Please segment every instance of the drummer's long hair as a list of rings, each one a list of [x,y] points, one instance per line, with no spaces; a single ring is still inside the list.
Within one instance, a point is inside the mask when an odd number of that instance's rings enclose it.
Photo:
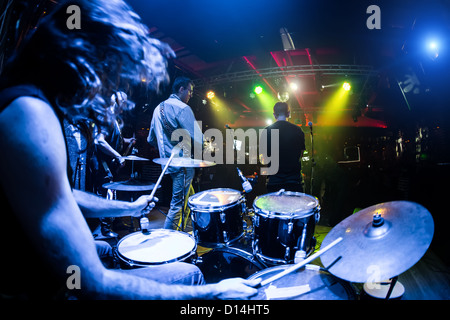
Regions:
[[[27,83],[34,84],[42,90],[51,103],[59,109],[72,122],[95,117],[95,121],[108,122],[114,119],[117,113],[110,106],[110,96],[116,90],[125,90],[136,84],[147,84],[149,89],[158,91],[161,83],[168,83],[167,64],[166,58],[175,55],[168,45],[148,36],[148,28],[140,22],[140,18],[123,0],[77,0],[69,1],[63,0],[47,15],[41,19],[36,28],[21,45],[6,67],[3,74],[8,86]],[[72,29],[67,25],[70,15],[69,5],[76,5],[80,10],[80,29]]]

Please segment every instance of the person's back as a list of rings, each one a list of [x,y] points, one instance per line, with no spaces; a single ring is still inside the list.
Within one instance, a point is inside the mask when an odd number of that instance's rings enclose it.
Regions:
[[[277,121],[271,125],[265,128],[267,130],[268,152],[268,156],[272,157],[277,156],[279,160],[279,167],[276,174],[268,176],[267,187],[267,192],[274,192],[283,189],[291,191],[303,192],[301,169],[301,158],[305,149],[305,136],[301,128],[287,121],[290,113],[287,104],[281,102],[274,105],[274,115]],[[278,130],[279,140],[277,141],[278,145],[278,155],[272,155],[271,148],[272,130]]]
[[[269,131],[275,129],[279,129],[279,169],[277,174],[269,177],[270,184],[291,183],[298,183],[301,178],[301,158],[303,154],[303,150],[305,149],[304,134],[301,128],[286,121],[278,121],[267,127],[268,131],[268,137],[270,137]]]

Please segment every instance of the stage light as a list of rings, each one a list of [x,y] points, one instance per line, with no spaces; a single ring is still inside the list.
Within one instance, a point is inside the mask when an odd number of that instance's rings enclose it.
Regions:
[[[298,84],[293,82],[292,81],[289,85],[292,91],[297,91],[298,89]]]
[[[261,94],[263,92],[263,88],[261,86],[257,86],[254,88],[254,92],[257,94]]]
[[[215,95],[214,91],[208,91],[206,95],[208,99],[212,99],[216,96]]]
[[[429,44],[429,48],[432,50],[436,50],[438,48],[438,44],[434,41],[431,41]]]
[[[279,101],[283,102],[287,102],[289,100],[289,96],[290,97],[288,92],[286,91],[282,91],[284,92],[278,92],[277,96]]]
[[[349,91],[351,88],[351,87],[350,83],[346,82],[343,84],[343,88],[345,91]]]
[[[273,122],[273,120],[269,119],[267,119],[266,122],[267,125],[271,125]]]
[[[440,46],[438,42],[434,40],[430,40],[428,43],[427,48],[428,54],[432,60],[438,58],[439,54],[439,48]]]

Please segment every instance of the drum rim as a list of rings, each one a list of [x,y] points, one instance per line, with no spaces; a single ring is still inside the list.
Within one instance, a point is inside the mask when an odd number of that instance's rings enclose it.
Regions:
[[[252,258],[248,260],[252,262],[256,261],[258,265],[264,266],[263,263],[258,260],[256,256],[251,253],[239,248],[226,246],[221,246],[219,247],[215,247],[214,249],[213,247],[211,251],[205,253],[204,255],[209,254],[211,254],[217,252],[223,252],[235,254],[240,257],[247,258]]]
[[[187,236],[193,240],[194,245],[192,249],[188,252],[180,256],[167,261],[156,262],[152,262],[138,261],[127,257],[120,252],[120,245],[125,239],[142,232],[143,231],[137,231],[129,234],[120,239],[116,246],[116,251],[118,258],[132,267],[134,266],[141,267],[145,267],[155,265],[160,265],[179,261],[183,261],[192,256],[196,254],[197,246],[197,242],[194,236],[188,233],[170,229],[150,229],[153,230],[157,230],[159,231],[164,230],[164,232],[172,233],[183,234],[183,236]]]
[[[196,209],[196,211],[203,212],[214,212],[218,209],[224,210],[232,207],[238,204],[243,202],[245,200],[242,194],[242,193],[235,189],[227,188],[212,188],[214,189],[210,189],[202,191],[191,196],[188,200],[188,205],[191,210]],[[203,205],[193,204],[190,199],[195,199],[195,198],[200,196],[200,194],[215,190],[213,191],[233,191],[239,194],[241,196],[237,200],[231,203],[223,205]],[[200,211],[203,210],[205,211]]]
[[[275,264],[278,266],[283,266],[288,265],[294,263],[294,259],[288,260],[280,259],[272,257],[267,256],[262,254],[258,252],[255,252],[254,255],[258,257],[261,260],[268,263]]]
[[[328,275],[332,277],[336,282],[340,284],[348,296],[348,300],[352,300],[356,299],[357,295],[354,288],[351,285],[351,283],[339,278],[335,276],[331,273],[325,268],[317,265],[312,264],[308,264],[296,271],[297,272],[300,270],[304,271],[306,270],[326,273]],[[253,280],[260,275],[264,275],[271,271],[280,269],[280,273],[281,272],[288,268],[292,266],[292,264],[285,264],[267,268],[259,271],[253,274],[246,279],[249,280]],[[307,266],[314,266],[308,269]]]
[[[315,208],[309,209],[300,209],[296,210],[291,213],[283,213],[272,211],[258,207],[256,203],[259,199],[267,196],[274,195],[278,194],[278,192],[274,192],[258,196],[254,199],[253,206],[254,212],[264,217],[270,218],[275,217],[281,219],[303,218],[308,217],[314,214],[320,210],[320,206],[318,198],[314,196],[304,193],[290,191],[286,191],[281,194],[286,195],[297,195],[306,196],[314,200],[316,204]]]

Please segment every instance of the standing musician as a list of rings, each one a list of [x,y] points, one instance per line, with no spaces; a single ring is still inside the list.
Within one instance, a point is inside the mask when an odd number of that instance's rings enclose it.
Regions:
[[[264,136],[263,134],[261,144],[265,144],[268,148],[268,154],[271,154],[271,134],[272,130],[278,130],[279,140],[275,142],[279,144],[279,168],[277,173],[273,175],[269,175],[267,181],[267,193],[279,191],[281,189],[285,189],[286,191],[303,192],[303,181],[301,173],[301,158],[305,149],[305,136],[301,128],[289,122],[290,112],[289,105],[285,102],[277,102],[273,108],[273,112],[276,122],[266,127],[267,133],[267,141],[264,141]]]
[[[122,129],[119,123],[119,118],[116,118],[108,128],[102,129],[94,126],[94,142],[93,149],[90,153],[89,162],[90,175],[92,186],[92,192],[102,197],[114,198],[110,196],[108,197],[108,191],[102,186],[108,182],[113,182],[118,174],[119,169],[125,166],[125,154],[123,154],[124,144],[128,144],[130,148],[135,142],[135,138],[124,138],[122,135]],[[112,112],[119,114],[124,110],[130,110],[135,105],[128,101],[126,93],[117,90],[111,97],[111,106]],[[106,237],[117,237],[117,233],[111,231],[113,219],[110,217],[100,218],[101,234]]]
[[[139,18],[125,2],[120,0],[73,0],[58,2],[29,34],[5,68],[0,81],[0,148],[2,152],[0,171],[0,203],[3,221],[7,227],[0,235],[1,243],[8,243],[3,252],[13,263],[1,264],[0,287],[1,297],[33,299],[53,299],[64,289],[76,298],[105,299],[195,299],[230,298],[245,299],[256,294],[255,287],[259,282],[237,278],[224,280],[216,284],[202,285],[203,277],[198,267],[188,263],[178,262],[153,267],[124,270],[107,269],[102,264],[95,249],[94,240],[82,214],[100,215],[106,211],[124,211],[122,205],[136,208],[129,213],[135,214],[137,204],[143,209],[153,199],[143,198],[136,204],[109,200],[71,188],[68,175],[67,151],[62,123],[64,118],[72,120],[81,119],[99,122],[113,121],[116,116],[110,109],[109,100],[113,92],[126,81],[131,85],[141,83],[141,77],[145,77],[152,89],[157,89],[160,83],[167,81],[166,57],[175,56],[170,47],[148,36],[148,28],[141,24]],[[81,29],[69,29],[67,23],[69,5],[81,8]],[[70,273],[78,273],[79,286],[68,287]]]
[[[155,108],[150,126],[150,131],[147,140],[150,144],[158,148],[161,158],[169,158],[173,149],[173,147],[180,142],[172,140],[172,133],[178,129],[185,129],[189,135],[189,139],[183,139],[184,149],[188,151],[189,156],[194,143],[201,149],[203,144],[203,135],[191,108],[187,104],[193,94],[194,87],[193,83],[189,78],[183,77],[177,77],[172,86],[172,93],[167,100],[164,101]],[[172,229],[178,224],[180,217],[180,213],[184,205],[183,201],[186,197],[190,188],[195,172],[195,168],[181,168],[169,167],[168,170],[173,182],[172,187],[172,197],[169,210],[164,225],[164,229]]]
[[[122,130],[118,118],[107,128],[99,129],[98,127],[94,127],[96,132],[94,142],[94,150],[90,156],[91,172],[93,179],[93,192],[104,197],[106,196],[106,190],[102,187],[104,183],[113,181],[119,169],[125,166],[124,144],[131,146],[135,143],[135,138],[124,138],[122,135]],[[113,112],[120,113],[124,108],[128,109],[133,107],[128,107],[131,103],[128,101],[126,93],[117,90],[111,97],[111,108]]]

